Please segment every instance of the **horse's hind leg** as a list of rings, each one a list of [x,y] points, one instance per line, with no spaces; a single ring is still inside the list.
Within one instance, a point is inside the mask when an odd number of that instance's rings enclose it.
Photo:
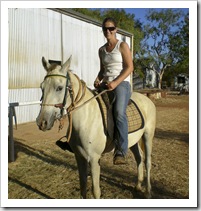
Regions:
[[[147,198],[151,198],[151,185],[150,178],[151,164],[152,166],[151,162],[152,146],[152,144],[154,133],[153,133],[150,131],[146,133],[143,136],[143,138],[145,146],[145,158],[146,174],[146,178],[147,182],[146,189],[146,196]]]
[[[90,162],[92,177],[93,193],[95,199],[99,199],[101,195],[100,184],[100,156],[93,156],[95,157],[91,158]]]
[[[142,183],[144,178],[143,171],[143,153],[139,145],[139,142],[137,143],[129,149],[132,151],[132,152],[134,156],[137,163],[138,180],[137,182],[136,189],[140,191],[141,191],[142,187],[141,189],[141,185]]]
[[[86,159],[82,157],[78,156],[76,156],[77,165],[78,165],[79,176],[80,184],[81,198],[86,199],[87,191],[87,184],[88,168],[88,163]]]

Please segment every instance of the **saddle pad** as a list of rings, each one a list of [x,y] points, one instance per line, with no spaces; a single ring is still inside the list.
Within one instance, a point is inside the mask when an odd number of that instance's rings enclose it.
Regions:
[[[132,100],[130,98],[130,102],[128,106],[127,107],[126,114],[127,112],[128,128],[128,133],[132,133],[144,127],[144,119],[141,112],[138,107],[136,103]],[[107,105],[106,107],[107,102],[105,103],[103,99],[106,99],[101,97],[96,98],[99,104],[102,115],[104,125],[105,129],[106,132],[107,130],[107,124],[108,120],[107,116],[108,110]]]

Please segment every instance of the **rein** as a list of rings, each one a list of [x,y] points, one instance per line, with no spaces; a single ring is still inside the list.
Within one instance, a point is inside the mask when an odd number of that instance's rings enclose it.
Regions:
[[[104,90],[99,93],[83,103],[84,104],[78,105],[84,97],[86,92],[86,83],[82,80],[80,80],[78,76],[74,74],[77,79],[79,83],[79,87],[77,95],[75,97],[75,93],[72,85],[70,76],[67,71],[67,73],[66,76],[58,74],[53,74],[45,76],[44,80],[49,77],[53,77],[57,76],[66,78],[66,84],[64,98],[62,103],[56,104],[47,104],[41,103],[41,106],[53,106],[61,109],[61,116],[59,119],[60,123],[59,127],[59,131],[63,128],[64,122],[64,117],[63,112],[66,104],[67,96],[67,91],[69,90],[70,95],[71,99],[71,103],[69,107],[66,109],[69,122],[69,127],[68,129],[65,137],[67,138],[67,142],[69,142],[72,132],[72,113],[87,104],[92,100],[95,99],[101,95],[108,91],[109,90]],[[63,138],[62,136],[61,140]],[[69,84],[70,82],[70,86]]]

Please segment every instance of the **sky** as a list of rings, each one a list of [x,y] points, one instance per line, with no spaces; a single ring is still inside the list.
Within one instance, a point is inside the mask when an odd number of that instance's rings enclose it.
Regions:
[[[145,20],[145,16],[149,8],[125,8],[126,13],[136,14],[135,15],[136,19],[138,19],[142,22],[146,21]],[[181,10],[185,12],[186,13],[187,13],[189,9],[187,8],[188,9],[182,8],[178,8]],[[155,9],[155,10],[159,11],[162,9],[156,8]],[[153,7],[152,9],[154,9]]]
[[[140,20],[140,22],[145,23],[146,21],[145,16],[147,12],[149,9],[150,8],[125,8],[123,9],[127,12],[125,13],[135,14],[135,18]],[[185,12],[186,13],[187,13],[189,9],[187,8],[188,9],[182,8],[178,8],[181,10]],[[162,10],[159,8],[151,8],[158,11]],[[164,7],[163,9],[165,9]],[[174,9],[173,7],[172,9]]]
[[[146,12],[149,10],[146,8],[136,8],[138,9],[132,8],[126,8],[128,9],[125,8],[126,13],[135,14],[136,19],[138,19],[142,22],[146,21],[145,20],[145,18]]]

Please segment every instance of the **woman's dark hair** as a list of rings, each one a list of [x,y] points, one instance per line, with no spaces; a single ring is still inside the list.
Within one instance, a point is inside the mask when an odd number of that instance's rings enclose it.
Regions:
[[[102,27],[104,27],[106,22],[112,22],[113,23],[115,27],[117,27],[117,23],[115,19],[111,17],[107,17],[103,20],[102,25]]]

